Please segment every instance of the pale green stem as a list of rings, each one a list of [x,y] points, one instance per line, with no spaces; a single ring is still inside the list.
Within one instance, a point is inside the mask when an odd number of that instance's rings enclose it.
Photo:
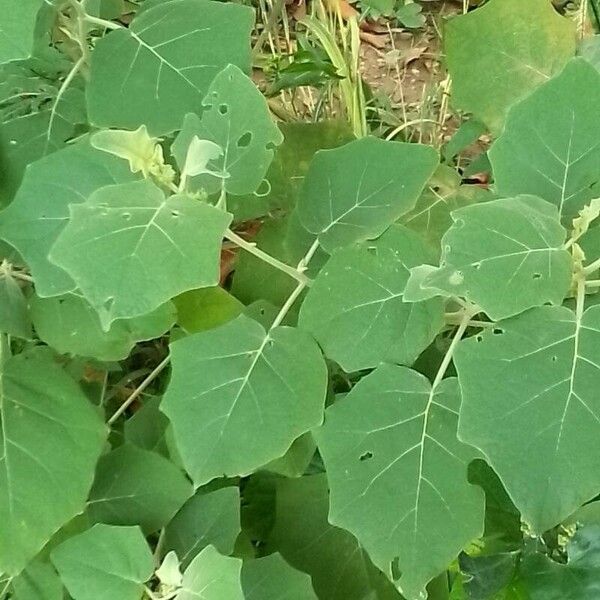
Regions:
[[[600,286],[600,280],[590,280],[585,282],[586,287],[593,288],[599,288]]]
[[[108,421],[109,426],[113,424],[144,391],[150,384],[164,369],[170,363],[170,356],[166,356],[159,364],[140,384],[132,393],[112,416]]]
[[[103,19],[90,15],[86,13],[84,16],[84,20],[91,24],[94,24],[105,28],[113,30],[124,29],[122,25]]]
[[[583,273],[584,275],[588,275],[600,269],[600,258],[599,258],[593,262],[585,267],[584,266]]]
[[[254,244],[245,240],[230,229],[225,232],[224,237],[246,251],[281,271],[300,282],[308,286],[312,283],[309,278],[297,269],[280,261],[261,250]]]

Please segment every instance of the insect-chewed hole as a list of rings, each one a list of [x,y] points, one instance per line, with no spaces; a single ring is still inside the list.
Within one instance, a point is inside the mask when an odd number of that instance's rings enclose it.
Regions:
[[[218,110],[221,115],[225,115],[227,114],[229,109],[228,105],[224,104],[220,104],[218,108]]]
[[[532,278],[535,279],[533,280],[540,279],[542,277],[541,273],[534,273]]]
[[[502,335],[504,334],[504,330],[500,328],[494,328],[492,332],[495,335]]]
[[[125,212],[121,214],[121,215],[124,220],[129,220],[131,217],[131,213],[127,212]]]
[[[252,138],[252,134],[251,132],[247,132],[245,133],[239,137],[236,144],[239,148],[244,148],[249,146],[251,142]]]
[[[178,218],[180,216],[180,212],[176,210],[171,210],[171,216],[175,218]]]
[[[107,310],[108,311],[110,311],[114,303],[114,297],[110,296],[112,297],[108,297],[103,303],[103,308]]]
[[[377,248],[376,246],[368,246],[367,248],[367,252],[372,255],[376,257],[378,253]]]
[[[394,581],[398,581],[402,576],[402,572],[399,566],[400,558],[397,556],[391,561],[390,566],[390,570]]]
[[[369,451],[367,451],[359,457],[359,461],[361,461],[362,462],[370,459],[373,458],[373,453]]]
[[[481,266],[481,263],[479,262],[477,262],[473,264],[473,266],[475,270],[479,270]]]
[[[483,336],[479,335],[478,335],[476,336],[475,337],[476,341],[479,343],[483,341]]]
[[[557,362],[558,358],[556,355],[554,355],[551,357],[551,361],[553,362]]]

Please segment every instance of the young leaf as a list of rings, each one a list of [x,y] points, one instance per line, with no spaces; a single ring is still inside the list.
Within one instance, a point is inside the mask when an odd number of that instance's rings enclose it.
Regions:
[[[253,560],[245,561],[242,567],[241,576],[242,585],[245,600],[318,600],[313,589],[310,576],[293,568],[278,554],[274,553],[268,556]]]
[[[230,486],[208,492],[200,490],[189,499],[166,527],[163,545],[163,551],[175,551],[184,569],[208,544],[213,546],[223,554],[228,555],[233,552],[235,542],[241,530],[240,523],[240,495],[238,487]]]
[[[0,64],[30,56],[33,49],[36,16],[42,4],[42,0],[0,0],[0,13],[2,17],[0,24]]]
[[[274,155],[274,147],[283,142],[283,136],[271,118],[266,101],[253,82],[237,66],[229,65],[215,77],[202,103],[203,111],[200,118],[194,114],[186,115],[182,129],[172,147],[173,154],[182,170],[185,164],[189,148],[195,137],[213,142],[223,149],[223,157],[212,160],[222,173],[227,174],[226,178],[200,174],[195,181],[196,186],[210,193],[223,188],[230,194],[241,195],[255,192],[265,176]]]
[[[318,341],[328,358],[337,362],[347,372],[376,367],[380,362],[393,362],[411,365],[420,353],[428,346],[443,327],[443,302],[439,298],[413,304],[403,302],[403,294],[409,275],[409,268],[434,259],[417,235],[401,226],[393,226],[377,240],[337,250],[319,273],[302,305],[299,321],[300,327],[307,329]]]
[[[448,67],[453,83],[452,97],[456,107],[473,113],[495,133],[500,133],[507,109],[562,69],[564,65],[575,53],[575,28],[573,22],[559,15],[548,0],[529,0],[525,11],[521,0],[492,0],[473,12],[450,19],[445,29],[445,50]]]
[[[389,142],[370,137],[366,137],[332,150],[324,150],[317,152],[312,161],[304,182],[297,208],[301,223],[310,232],[317,235],[323,248],[330,253],[337,248],[355,242],[377,237],[394,221],[413,208],[421,191],[437,166],[438,156],[432,148],[416,144]]]
[[[468,483],[467,464],[478,455],[476,450],[458,441],[456,435],[460,395],[457,379],[446,379],[433,391],[425,376],[404,367],[383,365],[359,382],[346,397],[327,410],[324,426],[315,433],[327,471],[331,490],[329,521],[353,533],[368,552],[373,562],[393,580],[408,600],[420,598],[426,584],[446,567],[463,547],[483,532],[484,492]]]
[[[131,181],[136,179],[122,160],[92,148],[86,140],[40,159],[29,167],[14,201],[0,215],[0,237],[17,249],[30,268],[38,295],[43,297],[59,295],[74,290],[77,286],[66,272],[49,261],[48,254],[58,235],[69,220],[69,205],[83,202],[95,191],[105,186]]]
[[[267,551],[278,551],[292,567],[310,574],[318,597],[329,600],[401,600],[401,596],[390,581],[374,567],[365,551],[351,533],[328,523],[329,493],[325,473],[293,479],[276,479],[277,488],[274,526],[266,545]]]
[[[557,205],[561,217],[567,224],[598,192],[592,188],[600,181],[600,127],[594,107],[600,103],[600,73],[583,59],[575,59],[569,63],[561,74],[542,86],[510,111],[503,134],[491,148],[489,155],[493,167],[497,192],[501,195],[534,194]]]
[[[102,457],[99,461],[93,486],[90,493],[87,510],[92,522],[101,522],[114,525],[138,525],[147,534],[153,533],[167,524],[193,492],[192,487],[178,467],[160,455],[125,443]]]
[[[51,552],[51,559],[58,571],[64,584],[74,600],[141,600],[144,584],[152,575],[154,568],[152,554],[139,528],[135,527],[118,527],[102,524],[98,524],[85,532],[67,540]]]
[[[532,196],[519,196],[514,198],[496,200],[459,209],[452,213],[453,224],[441,240],[443,250],[439,269],[431,270],[420,282],[420,289],[434,288],[450,296],[460,296],[476,304],[494,320],[506,318],[547,302],[558,305],[562,303],[570,287],[573,267],[570,253],[563,248],[567,232],[560,224],[556,208],[545,201]]]
[[[152,135],[163,135],[179,128],[186,113],[203,111],[201,100],[206,93],[211,81],[222,68],[231,63],[247,72],[250,68],[250,33],[254,19],[253,11],[246,6],[203,0],[169,0],[144,11],[126,28],[120,28],[99,40],[92,54],[91,75],[87,91],[88,107],[91,123],[99,127],[118,127],[131,130],[145,124]]]
[[[281,326],[267,331],[258,323],[241,314],[234,320],[218,328],[184,338],[171,345],[173,373],[160,408],[172,421],[176,441],[187,470],[196,485],[201,485],[216,477],[246,475],[273,459],[280,457],[289,447],[295,438],[321,423],[327,383],[326,366],[316,343],[300,330]]]
[[[563,307],[540,307],[498,324],[497,328],[460,342],[456,350],[455,361],[463,394],[459,432],[461,439],[481,449],[503,483],[526,523],[538,534],[559,523],[583,503],[592,498],[600,488],[600,457],[590,448],[595,448],[600,431],[600,405],[596,388],[600,369],[600,306],[592,306],[578,319],[572,311]]]
[[[85,297],[98,312],[104,330],[108,330],[112,322],[118,319],[136,317],[155,310],[174,296],[190,289],[216,285],[219,280],[219,259],[223,234],[231,220],[231,216],[213,207],[183,195],[165,196],[161,190],[148,180],[128,184],[105,187],[92,194],[85,203],[70,207],[71,218],[51,249],[50,259],[68,272],[75,281]]]
[[[0,382],[0,417],[2,428],[0,439],[4,449],[0,465],[0,571],[13,575],[18,574],[60,527],[83,510],[88,492],[92,484],[94,467],[99,456],[106,436],[105,427],[78,386],[61,368],[49,351],[40,348],[30,353],[20,354],[9,359],[3,364]]]
[[[122,319],[113,322],[108,332],[103,330],[98,314],[88,302],[77,292],[44,299],[34,294],[30,302],[31,315],[36,332],[40,339],[61,353],[95,358],[101,361],[110,361],[121,360],[127,357],[137,342],[159,337],[171,328],[175,321],[176,310],[172,303],[163,304],[149,314],[129,319]]]

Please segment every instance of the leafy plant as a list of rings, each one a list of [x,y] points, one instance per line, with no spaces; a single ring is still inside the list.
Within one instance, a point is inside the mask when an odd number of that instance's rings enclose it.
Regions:
[[[542,0],[522,12],[512,0],[494,0],[447,23],[445,42],[456,108],[474,112],[476,133],[486,124],[495,137],[488,155],[495,181],[488,194],[461,184],[449,149],[444,166],[434,148],[362,135],[367,124],[354,119],[354,136],[340,123],[276,124],[251,75],[252,9],[238,4],[198,0],[145,0],[129,23],[121,2],[0,0],[0,112],[3,210],[0,214],[0,598],[167,600],[376,599],[380,600],[593,599],[598,590],[600,439],[600,230],[599,73],[586,55],[575,57],[575,28]],[[361,104],[355,73],[316,20],[306,20],[310,33],[325,42],[349,110]]]

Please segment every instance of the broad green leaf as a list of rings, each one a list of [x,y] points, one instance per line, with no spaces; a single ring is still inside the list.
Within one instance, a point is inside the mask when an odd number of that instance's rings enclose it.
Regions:
[[[266,464],[263,469],[270,472],[282,475],[286,477],[300,477],[305,473],[316,451],[316,443],[311,433],[306,433],[295,440],[284,455]]]
[[[20,284],[11,274],[10,271],[5,269],[0,264],[0,331],[9,335],[25,339],[31,339],[32,333],[31,318],[30,318],[26,299]]]
[[[321,474],[294,479],[278,479],[275,513],[275,524],[265,549],[270,552],[277,551],[293,567],[309,574],[318,597],[326,600],[401,600],[401,596],[387,578],[373,566],[367,554],[350,532],[331,525],[328,521],[329,497],[326,475]]]
[[[92,148],[86,140],[47,156],[31,165],[13,202],[0,215],[0,237],[17,249],[27,263],[34,279],[37,295],[44,297],[58,295],[74,290],[76,285],[67,273],[49,261],[48,254],[57,237],[69,220],[69,205],[83,202],[95,191],[105,186],[135,180],[124,161]]]
[[[125,444],[100,458],[94,483],[90,493],[87,510],[92,522],[101,522],[114,525],[139,525],[144,533],[150,534],[165,526],[192,494],[192,487],[179,468],[165,458],[153,452],[141,449],[131,444]]]
[[[413,208],[419,196],[438,163],[437,153],[431,148],[422,145],[389,142],[371,137],[366,137],[332,150],[323,150],[316,153],[306,175],[297,208],[300,221],[308,231],[318,236],[319,241],[325,250],[330,253],[338,247],[379,236],[393,222]]]
[[[160,398],[155,397],[147,400],[144,403],[132,416],[125,421],[124,428],[124,435],[125,441],[145,450],[155,452],[169,459],[169,452],[166,435],[169,422],[165,415],[159,410]]]
[[[231,62],[248,72],[250,67],[250,33],[254,20],[253,11],[244,6],[207,0],[171,0],[157,5],[139,15],[128,28],[120,28],[99,40],[92,54],[90,81],[87,90],[88,107],[91,123],[99,127],[118,127],[131,130],[145,124],[152,135],[161,135],[179,129],[186,113],[202,112],[202,100],[212,80],[219,71]]]
[[[228,210],[234,214],[236,221],[248,220],[280,210],[288,211],[294,208],[312,158],[317,150],[335,148],[354,139],[347,124],[339,121],[324,121],[315,123],[298,122],[280,123],[279,127],[284,137],[282,144],[276,148],[273,160],[265,178],[269,185],[259,187],[258,191],[250,195],[228,197]]]
[[[337,362],[347,372],[376,367],[380,362],[391,362],[411,365],[417,357],[433,340],[444,325],[442,300],[437,298],[420,303],[404,303],[403,294],[409,275],[409,268],[433,259],[432,253],[428,251],[418,235],[401,226],[393,226],[377,240],[337,250],[320,272],[310,289],[300,311],[299,325],[311,333],[322,347],[327,357]]]
[[[445,51],[447,64],[452,80],[452,98],[456,107],[472,113],[495,133],[500,132],[507,110],[538,86],[556,74],[575,53],[575,28],[573,23],[556,12],[549,0],[529,0],[525,11],[521,0],[491,0],[482,7],[470,13],[451,19],[445,27]]]
[[[240,496],[239,489],[233,485],[210,492],[200,490],[188,500],[167,526],[165,530],[164,542],[162,547],[164,552],[175,551],[183,567],[187,567],[197,554],[207,546],[212,545],[223,554],[228,555],[233,552],[235,542],[240,532]]]
[[[13,600],[64,600],[64,589],[60,579],[53,566],[49,563],[36,559],[12,581]]]
[[[326,366],[316,343],[301,330],[281,326],[267,331],[258,323],[241,314],[234,320],[218,328],[192,335],[171,344],[172,377],[160,408],[172,421],[176,441],[187,471],[196,485],[201,485],[216,477],[246,475],[285,452],[296,438],[321,423],[327,382]]]
[[[241,313],[244,307],[242,303],[220,286],[191,290],[180,295],[173,299],[177,312],[177,323],[188,333],[195,333],[222,325],[236,317]]]
[[[98,314],[86,300],[77,292],[49,298],[44,298],[34,295],[30,302],[31,314],[36,331],[40,339],[61,353],[94,358],[103,361],[111,361],[125,359],[137,342],[157,338],[170,329],[175,321],[175,307],[170,303],[163,304],[151,313],[130,319],[114,321],[108,332],[103,330]]]
[[[419,281],[422,289],[433,288],[451,296],[463,297],[476,304],[494,320],[506,318],[545,303],[561,305],[571,285],[573,265],[570,253],[563,248],[567,233],[560,223],[556,208],[547,202],[533,196],[519,196],[514,198],[496,200],[459,209],[452,213],[453,224],[442,239],[442,255],[439,268],[431,271]]]
[[[135,317],[153,311],[176,295],[191,289],[216,285],[219,279],[219,264],[222,236],[231,220],[231,216],[213,207],[183,195],[165,196],[161,190],[149,181],[142,181],[102,188],[93,193],[85,203],[70,207],[71,217],[50,251],[50,259],[68,272],[78,285],[87,301],[98,311],[103,329],[108,330],[112,322],[118,319]]]
[[[513,580],[518,562],[520,557],[518,552],[475,556],[471,557],[465,553],[459,554],[459,563],[461,572],[465,578],[464,586],[469,600],[499,600],[503,597],[502,592],[510,585]]]
[[[257,190],[266,174],[274,154],[274,148],[283,141],[283,136],[271,117],[266,101],[251,79],[235,66],[230,64],[215,77],[202,104],[203,111],[200,117],[195,114],[186,115],[181,131],[171,148],[179,166],[183,171],[190,145],[195,137],[215,143],[223,150],[223,155],[211,161],[225,177],[215,177],[209,174],[198,175],[194,180],[194,187],[211,193],[223,188],[227,193],[235,195],[251,194]]]
[[[374,563],[393,580],[407,600],[420,599],[427,583],[445,569],[462,548],[483,532],[484,493],[467,481],[467,466],[477,455],[476,450],[458,441],[456,434],[461,393],[456,379],[446,379],[434,390],[423,375],[404,367],[384,364],[359,382],[348,395],[327,410],[324,426],[314,433],[327,470],[331,490],[329,522],[352,532],[367,551]]]
[[[0,63],[28,57],[33,50],[34,36],[36,17],[42,3],[41,0],[0,0],[0,13],[2,17],[0,24]]]
[[[145,582],[150,578],[154,570],[152,555],[139,527],[118,527],[102,524],[98,524],[87,531],[64,542],[51,552],[51,559],[58,571],[64,584],[74,600],[141,600]]]
[[[600,73],[583,59],[575,59],[568,64],[562,73],[538,89],[509,112],[504,132],[493,145],[489,153],[494,173],[497,192],[504,197],[520,194],[533,194],[555,204],[566,224],[570,224],[570,219],[598,193],[594,188],[600,180],[600,127],[594,107],[600,103]]]
[[[13,575],[19,573],[59,528],[83,510],[88,492],[92,484],[94,468],[106,436],[106,429],[87,399],[75,382],[63,371],[50,352],[45,349],[37,349],[32,352],[18,355],[8,359],[2,367],[0,379],[0,408],[2,455],[0,462],[0,571]]]
[[[598,70],[600,71],[600,35],[592,35],[581,40],[577,49],[577,54],[585,59],[590,63]]]
[[[221,555],[213,546],[208,546],[198,554],[184,573],[182,591],[176,596],[176,600],[244,600],[244,595],[242,590],[240,578],[242,563],[240,559]]]
[[[123,0],[84,0],[84,7],[87,14],[106,19],[113,19],[122,15],[124,11],[124,4]]]
[[[313,589],[310,576],[291,567],[279,554],[275,553],[265,557],[244,562],[241,573],[242,586],[245,600],[318,600]]]
[[[521,568],[521,577],[528,594],[527,598],[531,600],[592,600],[599,596],[600,588],[600,580],[598,576],[600,569],[600,527],[596,525],[585,527],[576,533],[567,546],[568,564],[561,564],[539,554],[524,558]]]
[[[581,505],[595,496],[600,488],[600,457],[590,449],[595,448],[600,430],[600,405],[597,392],[600,360],[600,306],[591,306],[578,321],[575,313],[564,307],[539,307],[500,323],[496,327],[461,342],[455,352],[455,362],[463,394],[459,432],[460,438],[480,449],[499,476],[524,520],[535,532],[540,533],[556,525]]]

